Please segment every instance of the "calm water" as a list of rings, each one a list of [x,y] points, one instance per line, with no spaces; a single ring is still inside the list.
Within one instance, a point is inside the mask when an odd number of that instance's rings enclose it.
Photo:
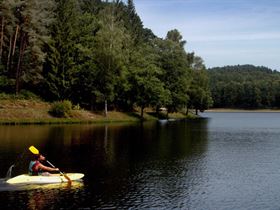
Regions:
[[[80,172],[85,174],[84,183],[76,183],[70,187],[65,184],[37,186],[33,185],[9,186],[0,178],[0,209],[197,209],[202,210],[231,209],[280,209],[280,113],[204,113],[206,119],[191,121],[163,121],[154,123],[134,124],[94,125],[76,125],[28,126],[0,126],[0,177],[4,178],[10,165],[17,163],[12,174],[16,175],[26,172],[30,155],[27,148],[31,145],[36,146],[52,162],[62,170],[72,172]]]

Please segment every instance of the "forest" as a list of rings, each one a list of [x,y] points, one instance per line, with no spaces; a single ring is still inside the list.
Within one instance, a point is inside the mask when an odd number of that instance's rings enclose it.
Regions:
[[[210,87],[214,103],[213,102],[213,107],[218,108],[240,108],[251,109],[274,108],[280,108],[280,72],[272,70],[266,67],[258,67],[251,65],[238,65],[232,66],[219,67],[208,69],[208,73],[210,82]]]
[[[207,71],[202,59],[193,52],[186,52],[185,48],[186,42],[177,29],[170,29],[164,38],[157,37],[151,29],[145,28],[136,10],[133,0],[122,1],[118,0],[109,1],[93,0],[2,0],[0,4],[0,88],[1,94],[20,94],[24,92],[31,92],[50,102],[66,100],[90,110],[104,110],[105,116],[110,109],[125,111],[130,111],[139,106],[143,114],[144,108],[151,107],[156,110],[165,106],[169,112],[175,112],[185,108],[200,110],[204,110],[211,106],[212,102]],[[214,104],[219,106],[223,105],[219,100]]]

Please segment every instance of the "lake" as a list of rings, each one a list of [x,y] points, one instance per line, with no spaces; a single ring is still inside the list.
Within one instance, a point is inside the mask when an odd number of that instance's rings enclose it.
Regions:
[[[0,126],[0,193],[0,209],[194,209],[198,210],[241,209],[247,210],[280,209],[279,197],[280,187],[280,113],[203,113],[204,119],[179,121],[164,121],[139,123],[76,125],[41,125],[19,126]],[[29,145],[34,145],[55,165],[65,172],[80,172],[85,174],[84,181],[75,183],[70,187],[66,184],[46,185],[28,185],[12,186],[5,184],[4,179],[9,167],[15,163],[12,175],[26,173],[30,158]]]

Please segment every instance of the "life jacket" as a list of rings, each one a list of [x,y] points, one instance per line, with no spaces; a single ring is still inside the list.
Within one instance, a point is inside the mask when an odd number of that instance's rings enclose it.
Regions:
[[[38,161],[30,161],[29,168],[29,175],[38,175],[42,172],[41,171],[37,166],[41,163]]]

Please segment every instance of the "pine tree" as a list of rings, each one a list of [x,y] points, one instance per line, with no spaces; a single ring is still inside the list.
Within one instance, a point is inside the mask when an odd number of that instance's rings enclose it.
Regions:
[[[79,29],[78,26],[78,19],[79,15],[77,5],[75,0],[57,0],[57,8],[55,12],[55,20],[51,28],[51,36],[52,40],[48,48],[48,57],[44,69],[44,73],[46,80],[46,86],[50,91],[49,98],[53,100],[57,100],[68,99],[71,94],[71,88],[75,80],[74,76],[76,72],[75,63],[75,57],[77,49],[76,42]]]
[[[9,77],[15,79],[15,91],[17,94],[20,90],[21,83],[26,83],[31,81],[34,83],[38,82],[41,78],[42,63],[43,63],[45,56],[44,52],[42,50],[44,44],[47,40],[48,34],[47,26],[52,15],[52,1],[34,0],[26,0],[18,1],[9,0],[1,3],[1,11],[3,11],[1,31],[1,60],[2,64],[6,65],[7,73]],[[5,52],[4,51],[4,46],[6,47]]]
[[[103,3],[102,5],[102,0],[79,0],[79,3],[82,11],[85,12],[89,13],[93,15],[97,15],[102,7]]]
[[[75,65],[77,70],[74,76],[75,77],[74,84],[72,90],[71,100],[76,103],[82,104],[84,106],[93,109],[94,99],[94,94],[97,90],[96,85],[96,74],[97,72],[95,54],[95,34],[98,29],[96,16],[90,12],[86,12],[79,16],[79,29],[78,36],[76,40],[78,44],[77,45],[77,52],[75,58]]]
[[[133,0],[128,0],[127,5],[127,11],[129,20],[128,21],[128,29],[131,33],[132,38],[136,44],[142,41],[143,41],[143,24],[138,14],[137,14]]]
[[[10,88],[9,86],[14,83],[9,78],[9,76],[13,76],[8,74],[10,72],[12,52],[12,46],[16,46],[17,35],[15,35],[18,30],[18,26],[16,22],[16,19],[14,11],[17,5],[15,0],[9,0],[5,1],[2,1],[0,4],[1,31],[0,38],[0,83],[1,89],[6,91],[9,92],[15,88]]]

